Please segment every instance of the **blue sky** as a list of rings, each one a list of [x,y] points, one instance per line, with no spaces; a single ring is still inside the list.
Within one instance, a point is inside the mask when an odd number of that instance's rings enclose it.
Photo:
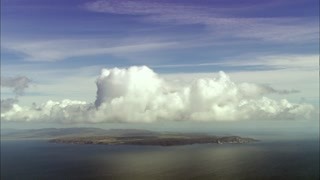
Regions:
[[[19,100],[20,104],[43,103],[50,99],[60,101],[66,98],[94,102],[96,90],[95,81],[102,68],[126,67],[146,65],[167,79],[178,79],[182,81],[189,81],[198,77],[211,77],[219,71],[225,71],[236,82],[250,82],[271,86],[277,89],[296,90],[300,93],[281,95],[294,103],[305,102],[318,106],[319,102],[319,76],[319,4],[318,0],[244,0],[240,1],[226,0],[143,0],[137,1],[121,0],[5,0],[1,2],[1,77],[27,76],[33,82]],[[2,98],[8,98],[14,95],[9,88],[1,87]],[[274,96],[279,99],[279,94]]]
[[[83,1],[64,1],[34,0],[30,1],[6,0],[2,2],[1,20],[2,42],[2,64],[41,63],[48,66],[64,67],[73,66],[81,67],[91,65],[118,66],[126,66],[143,64],[149,66],[209,63],[224,61],[230,59],[245,60],[249,58],[253,60],[260,56],[273,55],[304,54],[318,54],[318,24],[319,7],[317,0],[291,1],[207,1]],[[184,71],[180,67],[177,71]],[[205,70],[200,68],[199,72]]]

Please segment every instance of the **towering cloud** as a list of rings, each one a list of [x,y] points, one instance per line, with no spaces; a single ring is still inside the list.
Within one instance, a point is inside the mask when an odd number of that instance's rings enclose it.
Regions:
[[[313,106],[308,104],[297,104],[288,102],[286,99],[278,100],[274,100],[267,97],[268,94],[273,93],[283,94],[291,91],[280,91],[276,90],[271,87],[249,83],[242,83],[238,84],[232,81],[224,72],[220,72],[218,77],[210,79],[198,79],[189,84],[174,84],[161,78],[161,77],[146,66],[138,67],[134,66],[127,69],[103,69],[96,82],[97,88],[96,103],[90,103],[79,101],[64,100],[60,102],[49,101],[41,105],[34,105],[30,107],[21,107],[15,103],[10,110],[1,114],[1,119],[5,121],[50,121],[67,123],[80,122],[88,122],[92,123],[105,122],[143,122],[166,121],[226,121],[272,119],[276,119],[280,120],[287,119],[308,118],[313,110]]]
[[[28,88],[31,81],[28,77],[24,76],[20,76],[16,77],[1,77],[1,87],[10,88],[11,88],[14,94],[15,94],[15,98],[9,98],[1,100],[1,112],[5,112],[8,111],[14,107],[12,106],[16,103],[18,103],[18,98],[23,94],[25,89]]]
[[[14,93],[17,95],[21,95],[23,94],[25,89],[28,88],[31,81],[28,77],[24,76],[20,76],[16,77],[1,77],[1,86],[3,87],[12,88]]]

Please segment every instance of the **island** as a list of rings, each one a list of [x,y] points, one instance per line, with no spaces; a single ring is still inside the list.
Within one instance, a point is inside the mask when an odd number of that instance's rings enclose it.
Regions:
[[[120,137],[102,136],[78,137],[66,137],[51,139],[50,142],[56,143],[79,144],[93,144],[116,145],[138,145],[161,146],[172,146],[180,145],[203,144],[226,144],[224,143],[240,144],[254,142],[258,141],[251,138],[245,138],[237,136],[221,136],[223,137],[216,136],[194,135],[168,135],[164,135],[156,136],[124,136]]]
[[[139,129],[112,129],[90,128],[45,128],[43,129],[9,129],[1,131],[1,140],[45,140],[52,143],[82,144],[91,144],[114,145],[139,145],[162,146],[190,145],[193,144],[239,144],[257,142],[258,140],[251,138],[237,136],[233,135],[223,136],[214,136],[203,133],[171,132],[161,132]]]

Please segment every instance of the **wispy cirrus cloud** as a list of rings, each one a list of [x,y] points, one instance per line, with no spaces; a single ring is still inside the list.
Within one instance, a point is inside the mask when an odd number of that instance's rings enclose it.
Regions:
[[[90,2],[85,4],[85,8],[90,11],[102,13],[136,15],[143,21],[157,23],[168,23],[176,25],[184,25],[193,24],[204,25],[211,35],[212,36],[222,37],[224,36],[229,37],[253,39],[275,42],[304,42],[317,41],[319,30],[317,20],[300,17],[249,17],[233,16],[234,11],[240,14],[246,11],[252,11],[251,7],[243,6],[232,6],[228,7],[220,6],[205,6],[194,4],[183,4],[158,1],[141,1],[121,0],[117,1],[109,0],[97,0],[99,1]],[[262,9],[265,4],[258,4]],[[272,2],[273,5],[278,3]]]
[[[130,53],[135,52],[151,52],[161,50],[188,48],[202,48],[204,52],[206,48],[217,48],[212,46],[224,47],[234,49],[233,45],[249,46],[254,44],[258,47],[265,46],[265,48],[278,48],[270,45],[285,43],[299,46],[305,43],[311,43],[315,44],[319,36],[319,32],[318,23],[315,18],[296,16],[265,17],[252,15],[248,16],[241,15],[245,12],[256,11],[257,7],[261,9],[265,7],[276,6],[280,2],[274,1],[249,3],[233,5],[225,4],[222,5],[216,2],[207,6],[201,3],[197,3],[162,1],[98,0],[99,1],[90,1],[82,6],[88,11],[98,13],[106,13],[106,16],[119,20],[125,20],[129,24],[109,22],[108,20],[101,26],[99,18],[99,23],[89,27],[98,31],[102,34],[91,34],[88,39],[75,35],[74,39],[56,39],[50,36],[44,36],[40,39],[19,38],[8,36],[2,42],[2,48],[17,52],[24,55],[24,60],[31,61],[58,61],[70,58],[77,57],[104,55],[112,55],[126,59],[140,59],[146,56],[132,57]],[[183,25],[192,25],[190,31]],[[113,24],[120,25],[120,27],[113,29]],[[130,19],[128,16],[112,16],[115,15],[130,15]],[[121,31],[121,35],[112,33]],[[176,28],[171,29],[167,29],[168,26]],[[136,25],[141,27],[135,30]],[[132,40],[126,41],[127,37]],[[196,55],[199,51],[194,50]],[[164,54],[167,52],[163,51],[160,53]],[[100,38],[105,36],[109,38]],[[100,28],[104,28],[103,32]]]
[[[254,69],[259,70],[259,67],[261,67],[260,69],[270,70],[283,69],[303,71],[319,71],[319,59],[318,55],[296,55],[292,54],[290,55],[264,55],[258,56],[250,55],[250,57],[234,57],[229,59],[219,60],[213,60],[214,62],[203,63],[181,64],[170,64],[152,65],[150,66],[158,69],[165,68],[170,68],[193,67],[206,67],[210,66],[229,67],[233,67],[239,69],[246,67],[254,67]]]
[[[91,39],[83,40],[79,39],[77,40],[55,40],[25,41],[13,42],[5,43],[1,46],[4,48],[21,53],[25,56],[24,60],[31,61],[56,61],[63,60],[68,58],[77,57],[87,56],[102,55],[114,55],[126,53],[150,51],[160,49],[165,49],[176,45],[178,42],[156,42],[152,41],[148,42],[116,44],[111,43],[106,40],[101,40]]]

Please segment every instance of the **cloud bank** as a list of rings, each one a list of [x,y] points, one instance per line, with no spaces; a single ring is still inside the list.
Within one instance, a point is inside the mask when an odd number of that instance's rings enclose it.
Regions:
[[[278,90],[268,86],[250,83],[236,83],[231,80],[228,75],[220,71],[218,77],[212,78],[200,78],[188,84],[165,80],[148,67],[144,66],[139,67],[134,66],[126,69],[103,69],[96,81],[97,88],[96,101],[92,103],[81,101],[76,101],[67,99],[60,102],[50,101],[40,105],[34,104],[29,107],[23,107],[13,102],[11,109],[1,113],[1,121],[35,121],[50,122],[73,123],[91,123],[114,122],[145,122],[168,121],[230,121],[253,120],[273,120],[296,119],[308,119],[315,108],[309,104],[302,104],[290,103],[286,99],[276,100],[268,98],[267,95],[276,93],[277,94],[296,93],[296,91]]]

